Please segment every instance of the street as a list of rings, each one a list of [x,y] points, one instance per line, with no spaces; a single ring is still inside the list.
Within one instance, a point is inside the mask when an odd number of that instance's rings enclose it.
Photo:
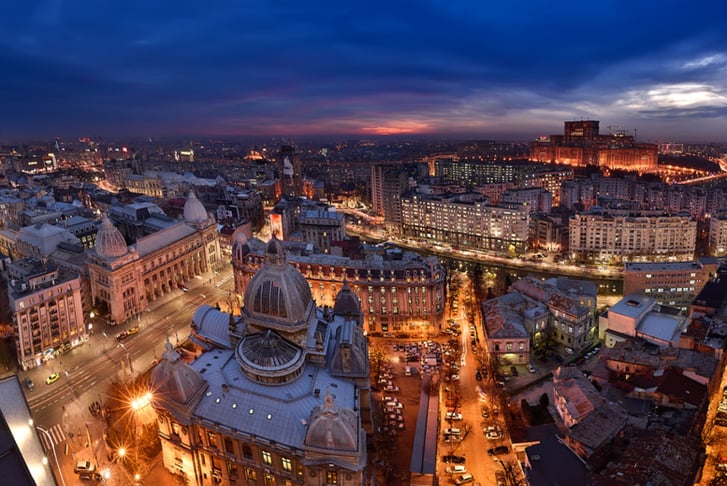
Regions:
[[[100,471],[107,470],[110,474],[110,484],[128,484],[127,473],[108,461],[103,435],[105,422],[101,415],[92,416],[88,407],[94,402],[104,403],[111,382],[131,379],[150,368],[160,357],[167,339],[175,345],[185,340],[189,333],[191,318],[195,310],[202,304],[216,305],[227,301],[232,285],[232,268],[217,275],[206,274],[187,283],[188,292],[176,289],[154,303],[134,321],[113,327],[96,319],[93,333],[85,343],[35,369],[18,373],[22,383],[29,376],[35,384],[34,390],[24,389],[34,421],[41,431],[39,435],[48,455],[52,456],[51,449],[55,449],[66,484],[74,484],[78,476],[72,471],[76,460],[88,460],[94,462]],[[122,341],[117,341],[116,334],[136,325],[140,332],[130,335]],[[60,373],[60,380],[46,385],[46,378],[53,372]]]

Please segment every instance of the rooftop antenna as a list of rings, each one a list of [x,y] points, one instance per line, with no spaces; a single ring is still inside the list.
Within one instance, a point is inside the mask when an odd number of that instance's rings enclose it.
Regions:
[[[634,128],[634,142],[638,141],[637,140],[637,135],[638,129],[636,128]]]

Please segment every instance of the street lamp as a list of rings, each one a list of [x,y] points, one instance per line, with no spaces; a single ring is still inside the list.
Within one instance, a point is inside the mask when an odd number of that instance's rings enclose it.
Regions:
[[[51,436],[49,432],[45,429],[39,426],[36,426],[36,429],[45,435],[46,438],[51,445],[55,462],[59,477],[60,477],[62,486],[65,486],[65,483],[62,471],[59,464],[55,448],[55,445]],[[44,457],[45,461],[48,460]]]

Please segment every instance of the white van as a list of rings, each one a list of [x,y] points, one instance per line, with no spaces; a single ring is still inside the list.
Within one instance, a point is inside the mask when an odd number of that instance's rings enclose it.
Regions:
[[[405,366],[405,375],[407,376],[411,376],[413,375],[413,371],[412,367],[408,366]]]
[[[446,428],[444,432],[445,435],[449,435],[460,436],[461,434],[461,430],[458,428]]]
[[[466,467],[463,465],[452,465],[445,468],[446,473],[453,474],[462,474],[466,473]]]
[[[460,485],[470,483],[474,481],[474,478],[472,474],[467,473],[458,477],[455,481],[455,485]]]

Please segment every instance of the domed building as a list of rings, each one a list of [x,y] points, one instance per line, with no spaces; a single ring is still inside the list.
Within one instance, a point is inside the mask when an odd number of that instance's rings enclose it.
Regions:
[[[129,246],[122,233],[106,214],[96,236],[96,245],[88,254],[88,263],[92,302],[95,308],[102,309],[112,323],[121,323],[139,314],[153,301],[179,287],[196,276],[218,267],[221,263],[221,255],[214,218],[210,217],[194,193],[190,192],[185,204],[183,220],[174,220],[165,216],[158,219],[159,229],[138,239]]]
[[[343,290],[339,309],[320,308],[316,306],[305,278],[289,263],[282,243],[274,237],[266,246],[265,262],[249,282],[245,292],[245,304],[238,318],[206,305],[199,307],[192,319],[191,338],[200,353],[188,366],[192,371],[183,369],[171,351],[165,352],[164,360],[154,369],[151,380],[155,391],[152,404],[158,412],[164,465],[168,470],[182,475],[192,484],[322,485],[327,484],[358,486],[365,483],[366,449],[366,428],[370,423],[368,346],[360,322],[360,304]],[[245,238],[235,238],[233,252],[245,252]]]

